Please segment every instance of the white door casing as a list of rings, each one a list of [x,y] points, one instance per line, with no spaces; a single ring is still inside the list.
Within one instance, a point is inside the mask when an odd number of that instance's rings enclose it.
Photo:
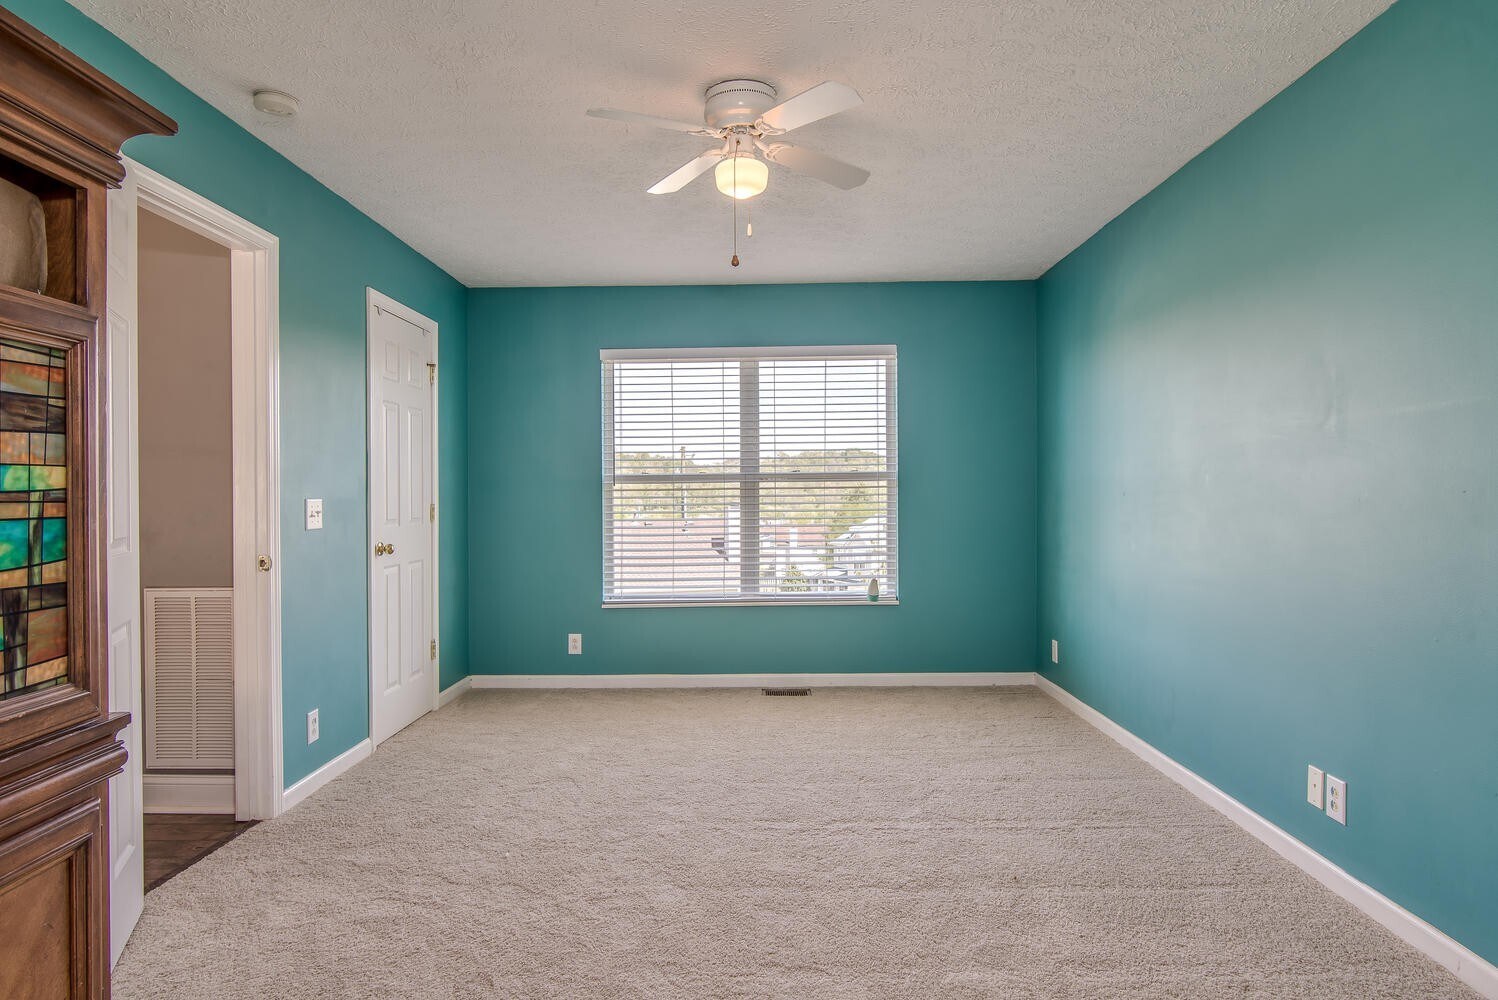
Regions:
[[[376,746],[436,706],[437,690],[435,523],[436,493],[435,361],[437,325],[370,289],[368,296],[370,603],[371,738]]]
[[[129,755],[123,772],[110,780],[110,964],[116,962],[143,909],[142,692],[137,412],[138,296],[137,198],[135,178],[127,175],[120,189],[108,193],[105,363],[108,376],[105,399],[106,421],[107,646],[109,711],[130,712],[132,721],[121,733]]]

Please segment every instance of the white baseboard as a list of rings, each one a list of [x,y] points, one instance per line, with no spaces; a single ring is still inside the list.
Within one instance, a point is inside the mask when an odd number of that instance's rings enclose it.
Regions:
[[[366,738],[296,783],[285,789],[282,799],[282,812],[288,811],[326,784],[369,757],[372,753],[373,745],[370,738]]]
[[[143,778],[143,812],[147,814],[235,814],[234,774],[164,774],[144,773]]]
[[[447,688],[440,691],[438,701],[438,709],[444,707],[470,690],[472,683],[472,677],[464,677]]]
[[[1036,674],[1035,684],[1066,708],[1178,784],[1429,958],[1440,964],[1484,997],[1498,999],[1498,968],[1435,927],[1351,875],[1303,843],[1046,678]]]
[[[472,689],[587,689],[821,687],[985,686],[1029,686],[1035,682],[1034,672],[866,673],[816,673],[567,675],[511,675],[479,674],[468,677]]]

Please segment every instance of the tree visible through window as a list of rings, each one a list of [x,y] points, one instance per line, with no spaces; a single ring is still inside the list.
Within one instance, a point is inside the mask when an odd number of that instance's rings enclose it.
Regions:
[[[873,579],[884,602],[897,598],[896,545],[897,473],[895,419],[895,349],[891,346],[744,350],[603,351],[604,603],[784,603],[865,601]]]

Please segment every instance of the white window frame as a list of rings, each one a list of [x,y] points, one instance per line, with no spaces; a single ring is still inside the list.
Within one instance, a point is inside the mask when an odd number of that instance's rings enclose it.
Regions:
[[[602,376],[603,530],[602,605],[603,609],[784,606],[899,606],[899,576],[897,392],[898,372],[896,345],[838,345],[832,346],[728,348],[606,349],[599,351]],[[758,483],[797,480],[821,482],[848,481],[885,481],[888,489],[885,513],[893,575],[891,592],[872,602],[865,593],[753,597],[757,591],[745,589],[743,597],[609,598],[612,571],[613,487],[618,482],[689,483],[725,482],[741,484],[741,586],[758,585],[758,532],[751,538],[746,526],[758,523]],[[823,360],[839,358],[887,358],[893,367],[885,388],[885,472],[758,472],[758,384],[755,378],[740,378],[740,421],[741,465],[739,473],[636,474],[616,475],[614,469],[614,389],[610,362],[685,361],[735,361],[748,365],[752,374],[755,360]]]

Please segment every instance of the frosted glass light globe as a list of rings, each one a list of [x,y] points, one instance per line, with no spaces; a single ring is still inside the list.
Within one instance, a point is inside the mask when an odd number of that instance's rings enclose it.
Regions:
[[[715,168],[715,179],[718,190],[729,197],[742,200],[761,194],[767,188],[768,170],[766,163],[747,155],[725,157]]]

